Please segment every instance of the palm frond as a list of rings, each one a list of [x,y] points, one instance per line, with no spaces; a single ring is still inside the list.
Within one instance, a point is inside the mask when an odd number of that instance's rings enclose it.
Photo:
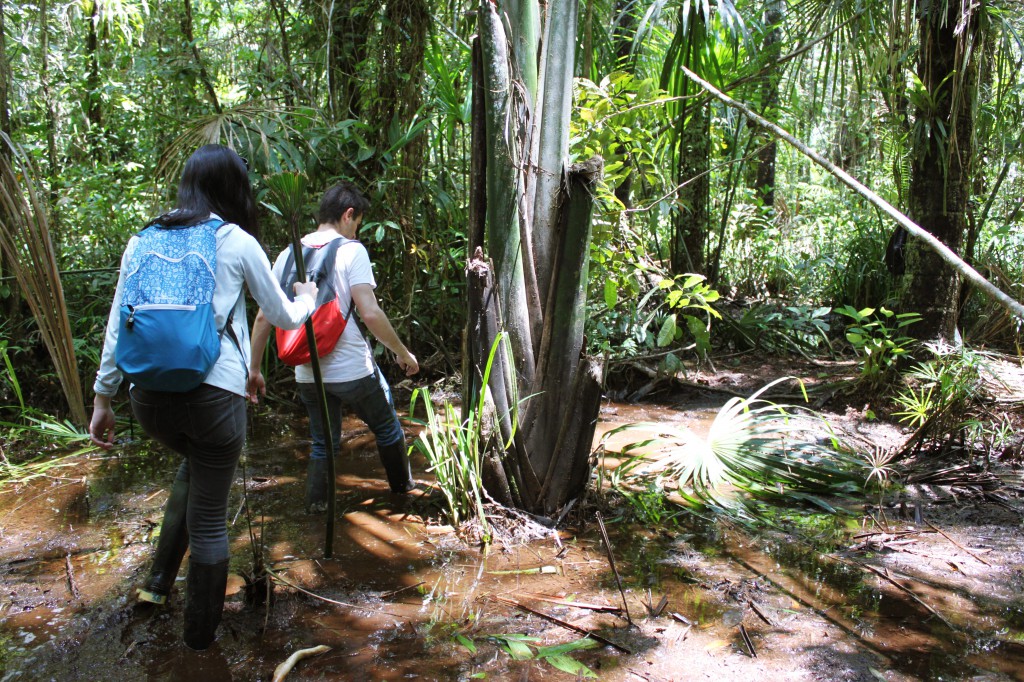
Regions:
[[[628,463],[622,476],[626,479],[667,478],[675,481],[681,490],[690,489],[683,497],[707,506],[728,505],[720,491],[727,485],[760,498],[809,502],[828,510],[832,508],[821,496],[855,492],[863,483],[863,476],[856,463],[843,449],[831,446],[834,436],[823,439],[815,434],[832,431],[820,416],[789,406],[775,404],[761,398],[765,391],[790,377],[785,377],[767,385],[750,397],[730,399],[717,413],[705,438],[686,430],[659,424],[628,425],[612,431],[609,435],[631,427],[653,430],[658,436],[625,447],[625,455],[639,448],[655,445],[665,448],[659,458],[639,454]]]
[[[317,115],[313,110],[275,108],[253,103],[246,103],[220,112],[197,118],[168,146],[158,161],[156,176],[164,186],[174,186],[185,161],[198,147],[208,144],[222,144],[231,148],[247,159],[253,167],[269,173],[306,168],[309,157],[315,157],[316,153],[297,126],[311,121]]]
[[[82,389],[63,289],[49,226],[49,212],[39,190],[40,185],[34,166],[24,151],[5,134],[0,132],[0,247],[10,263],[19,288],[27,302],[39,329],[44,344],[52,359],[66,397],[73,422],[83,425],[87,423]]]

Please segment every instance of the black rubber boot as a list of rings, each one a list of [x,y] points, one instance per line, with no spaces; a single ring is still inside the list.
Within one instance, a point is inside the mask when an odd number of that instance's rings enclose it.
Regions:
[[[307,513],[311,514],[322,513],[327,510],[329,493],[328,480],[328,462],[326,458],[311,458],[308,463],[307,470],[305,505]]]
[[[392,493],[401,494],[407,493],[415,488],[415,483],[412,478],[410,465],[407,453],[407,448],[404,437],[392,445],[381,447],[378,443],[378,451],[387,476],[390,487]]]
[[[221,619],[224,602],[228,571],[228,560],[213,564],[203,564],[190,560],[187,578],[183,638],[185,644],[190,648],[196,650],[206,650],[214,640],[216,631]]]
[[[140,601],[156,604],[165,604],[178,572],[189,542],[186,520],[186,514],[189,491],[189,482],[175,479],[166,506],[150,573],[144,587],[138,590],[138,597]]]

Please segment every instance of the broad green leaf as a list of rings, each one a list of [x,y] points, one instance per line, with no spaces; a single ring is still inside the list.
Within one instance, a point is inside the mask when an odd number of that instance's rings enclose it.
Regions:
[[[589,679],[597,679],[597,675],[583,664],[567,656],[557,655],[548,657],[544,659],[554,667],[570,674]]]
[[[617,303],[618,293],[618,283],[613,279],[608,278],[605,282],[604,287],[604,301],[609,310],[614,309]]]
[[[670,344],[675,338],[677,327],[675,315],[670,315],[665,320],[659,332],[657,339],[657,345],[660,347],[664,347]]]

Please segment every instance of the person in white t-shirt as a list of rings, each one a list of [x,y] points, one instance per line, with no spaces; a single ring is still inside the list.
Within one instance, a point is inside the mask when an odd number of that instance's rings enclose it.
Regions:
[[[333,350],[320,358],[333,445],[337,448],[340,440],[342,406],[351,409],[373,431],[391,491],[397,494],[406,494],[414,488],[404,434],[394,409],[389,387],[376,366],[370,348],[357,323],[351,317]],[[333,276],[337,300],[326,305],[340,305],[342,315],[348,314],[353,303],[362,322],[377,339],[394,354],[400,367],[410,376],[420,371],[417,360],[401,341],[374,295],[375,282],[368,254],[356,235],[370,201],[350,183],[342,181],[325,192],[318,210],[318,229],[302,238],[303,246],[317,248],[337,239],[345,240],[338,248]],[[326,437],[311,366],[307,363],[295,367],[300,398],[307,409],[313,443],[308,466],[305,503],[307,512],[316,513],[326,510],[328,493]],[[253,323],[248,395],[254,404],[267,390],[261,371],[261,360],[272,328],[261,310]],[[289,260],[287,248],[277,258],[273,271],[281,280]]]

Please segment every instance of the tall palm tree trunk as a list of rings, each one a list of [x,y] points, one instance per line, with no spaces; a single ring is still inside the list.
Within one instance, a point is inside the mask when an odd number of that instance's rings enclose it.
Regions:
[[[496,428],[484,465],[484,485],[497,501],[540,514],[553,514],[584,491],[590,476],[590,451],[600,399],[600,367],[582,356],[592,197],[603,166],[599,158],[568,169],[568,134],[578,0],[551,3],[539,31],[534,18],[539,16],[537,0],[521,0],[503,4],[507,22],[490,0],[481,0],[479,18],[479,87],[473,106],[483,106],[483,116],[474,111],[473,171],[483,170],[484,181],[474,183],[470,208],[472,257],[468,267],[469,315],[467,342],[469,396],[478,395],[491,347],[504,331],[508,342],[499,347],[486,389]],[[529,56],[540,54],[539,65]]]
[[[979,25],[974,16],[961,17],[944,2],[923,3],[919,10],[920,50],[919,71],[933,107],[916,111],[919,126],[924,125],[925,132],[917,136],[912,160],[909,205],[910,219],[923,226],[953,251],[960,253],[967,230],[973,176],[974,138],[973,104],[977,85],[977,61],[970,58],[972,42],[977,39]],[[909,281],[903,303],[906,309],[920,313],[923,320],[913,329],[920,338],[952,338],[958,315],[961,279],[957,272],[935,253],[914,240],[907,247],[907,266]],[[959,35],[957,22],[965,19]]]

